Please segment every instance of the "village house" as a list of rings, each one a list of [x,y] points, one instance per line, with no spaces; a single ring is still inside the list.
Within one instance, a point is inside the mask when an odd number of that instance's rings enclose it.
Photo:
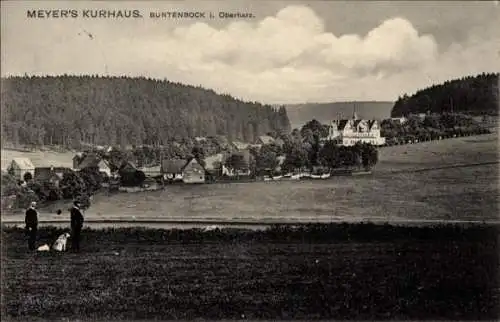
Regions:
[[[358,119],[356,113],[354,113],[353,118],[346,120],[336,120],[332,121],[329,127],[329,134],[326,140],[330,141],[334,141],[341,145],[348,146],[352,146],[359,142],[364,143],[368,143],[379,146],[385,144],[385,138],[381,136],[379,122],[375,120],[368,120]]]
[[[105,177],[111,177],[112,173],[111,172],[111,168],[109,164],[105,159],[100,159],[98,155],[91,153],[84,155],[76,155],[73,159],[73,170],[79,171],[85,169],[93,169],[99,172]]]
[[[182,169],[183,182],[186,183],[204,183],[205,181],[206,170],[205,169],[196,159],[197,158],[191,158]]]
[[[28,158],[14,158],[8,168],[7,171],[14,176],[17,180],[21,180],[24,181],[25,176],[28,172],[30,174],[32,179],[34,178],[35,174],[35,167],[31,160]]]
[[[250,165],[251,159],[251,155],[249,150],[243,150],[228,156],[222,164],[222,175],[231,176],[229,177],[236,176],[248,176],[251,174]],[[240,158],[241,164],[238,164],[236,168],[228,164],[227,165],[227,161],[234,156]]]
[[[161,166],[161,172],[163,175],[165,180],[174,181],[182,181],[183,175],[183,171],[182,173],[183,168],[186,163],[186,160],[176,159],[170,159],[168,160],[163,160]]]

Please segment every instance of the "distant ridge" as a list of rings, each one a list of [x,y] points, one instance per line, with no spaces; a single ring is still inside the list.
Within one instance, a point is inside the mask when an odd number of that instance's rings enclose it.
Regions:
[[[326,123],[341,116],[343,118],[348,118],[352,117],[354,107],[359,118],[371,119],[375,119],[379,120],[389,118],[395,102],[383,101],[353,101],[351,102],[314,103],[294,104],[285,105],[292,128],[296,128],[300,127],[310,120],[315,119],[323,123]]]

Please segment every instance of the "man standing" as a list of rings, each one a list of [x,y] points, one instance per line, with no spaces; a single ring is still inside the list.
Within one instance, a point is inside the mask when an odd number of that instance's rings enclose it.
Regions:
[[[36,202],[31,202],[31,206],[26,210],[25,216],[26,232],[28,236],[28,246],[29,250],[35,250],[35,245],[37,236],[38,218],[38,214],[36,209]]]
[[[80,209],[80,203],[77,201],[75,201],[73,206],[70,212],[71,216],[71,226],[72,234],[71,232],[72,246],[72,250],[78,252],[80,249],[79,245],[80,239],[80,235],[82,228],[84,220],[82,213]]]

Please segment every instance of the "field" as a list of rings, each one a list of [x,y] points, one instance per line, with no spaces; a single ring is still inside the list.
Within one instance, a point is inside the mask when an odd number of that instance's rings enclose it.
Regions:
[[[221,319],[438,319],[460,319],[475,320],[499,318],[498,249],[498,227],[478,226],[442,226],[430,228],[379,226],[367,224],[345,225],[313,225],[297,228],[276,227],[267,231],[251,231],[229,230],[206,232],[198,230],[162,230],[128,229],[84,230],[82,253],[27,253],[22,230],[3,228],[2,270],[3,310],[9,318],[23,320],[34,318],[55,319]],[[45,227],[41,233],[39,243],[50,241],[62,231]]]
[[[73,152],[64,152],[64,153],[52,151],[40,151],[28,152],[17,150],[9,149],[1,148],[1,169],[6,170],[14,158],[21,158],[26,157],[30,159],[35,166],[45,166],[47,167],[52,165],[72,168],[73,164],[72,161],[74,154]]]
[[[379,150],[379,162],[375,169],[380,172],[391,171],[398,171],[424,169],[461,164],[471,164],[485,162],[500,161],[498,133],[484,135],[456,138],[437,141],[431,141],[414,144],[385,147]]]

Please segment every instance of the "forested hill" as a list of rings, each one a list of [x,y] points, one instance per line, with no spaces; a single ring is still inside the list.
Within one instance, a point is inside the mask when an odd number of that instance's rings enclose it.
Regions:
[[[251,142],[258,136],[271,132],[291,131],[290,125],[285,107],[275,108],[254,102],[244,102],[227,95],[220,95],[211,90],[164,81],[141,78],[82,76],[65,76],[52,77],[16,77],[2,78],[1,106],[2,110],[2,140],[22,144],[55,144],[68,146],[75,142],[84,142],[102,145],[115,144],[156,144],[172,140],[179,141],[189,137],[222,135],[232,139],[238,139]]]
[[[472,115],[498,115],[499,101],[499,73],[490,73],[488,74],[484,73],[476,76],[470,76],[459,79],[451,80],[439,85],[435,85],[418,91],[412,96],[405,96],[398,98],[391,112],[391,117],[397,117],[412,114],[425,113],[428,111],[432,113],[453,112],[459,112]]]
[[[391,110],[394,104],[393,102],[369,101],[357,101],[355,102],[346,102],[316,103],[294,104],[286,106],[289,118],[293,128],[299,128],[309,121],[315,119],[323,123],[328,124],[334,119],[343,118],[351,118],[354,110],[360,118],[381,120],[390,117]]]

